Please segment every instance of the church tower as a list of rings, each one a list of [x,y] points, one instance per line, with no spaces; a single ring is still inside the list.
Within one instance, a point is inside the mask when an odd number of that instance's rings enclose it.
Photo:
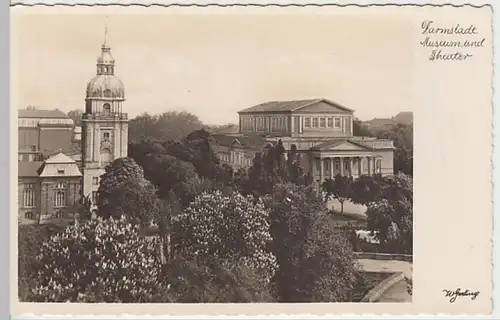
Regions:
[[[111,54],[111,50],[105,40],[101,49],[101,53],[97,60],[97,73],[89,82],[86,89],[85,110],[82,116],[82,157],[83,179],[83,196],[90,196],[95,206],[100,177],[104,173],[106,165],[118,158],[127,156],[128,132],[128,121],[127,114],[123,112],[123,104],[125,100],[124,86],[121,80],[115,76],[115,61]]]

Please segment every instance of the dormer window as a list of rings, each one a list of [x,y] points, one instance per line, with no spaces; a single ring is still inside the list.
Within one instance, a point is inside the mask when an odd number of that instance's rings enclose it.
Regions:
[[[64,175],[65,171],[64,169],[59,169],[57,170],[58,174],[63,175]]]

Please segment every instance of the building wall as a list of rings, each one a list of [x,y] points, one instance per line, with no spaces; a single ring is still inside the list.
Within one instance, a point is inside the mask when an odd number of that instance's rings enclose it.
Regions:
[[[239,148],[224,146],[217,146],[217,155],[221,162],[225,163],[231,166],[233,169],[235,171],[241,168],[248,168],[252,165],[255,155],[258,150],[255,150],[243,148]]]
[[[33,149],[33,146],[36,146],[36,150],[38,150],[39,142],[39,129],[36,127],[31,127],[29,128],[18,128],[18,149]]]
[[[75,204],[78,203],[80,195],[81,181],[80,177],[46,178],[30,177],[32,178],[18,178],[18,214],[19,222],[23,224],[30,224],[45,223],[49,221],[53,222],[59,220],[63,221],[73,219],[76,212],[76,208]],[[56,185],[62,182],[65,186],[65,199],[66,201],[64,206],[55,207]],[[34,206],[27,206],[23,199],[28,196],[27,191],[29,183],[35,187],[35,197]],[[56,212],[62,213],[63,217],[57,217]]]
[[[313,113],[309,112],[308,113],[284,114],[244,114],[240,115],[240,132],[249,134],[254,133],[272,135],[278,135],[284,137],[349,137],[353,135],[352,128],[352,124],[353,118],[352,114]]]
[[[281,135],[285,136],[290,134],[291,126],[291,116],[286,113],[280,114],[272,113],[267,114],[246,114],[240,115],[240,132],[245,133],[250,133],[273,134]]]
[[[63,127],[57,128],[45,127],[41,127],[39,133],[39,150],[43,152],[48,151],[53,151],[59,149],[66,149],[70,147],[72,143],[73,133],[73,127]]]
[[[83,196],[88,196],[91,200],[94,208],[96,204],[96,197],[99,186],[100,180],[100,176],[105,173],[105,169],[100,167],[90,168],[88,167],[83,169]],[[96,183],[97,180],[97,185]]]
[[[38,216],[40,212],[40,201],[41,195],[40,184],[38,178],[34,177],[19,177],[18,180],[17,200],[18,202],[18,217],[21,224],[27,224],[34,223],[38,221]],[[28,185],[32,185],[34,188],[34,205],[32,206],[25,201],[25,197],[28,197],[27,190]],[[26,216],[28,212],[32,214],[32,219],[30,219]]]
[[[309,114],[296,114],[292,116],[296,118],[295,122],[298,124],[298,128],[293,128],[295,129],[291,136],[296,137],[348,137],[352,136],[352,115],[338,114],[307,113]]]
[[[393,163],[394,151],[392,150],[376,150],[378,151],[374,151],[374,155],[378,157],[381,157],[381,174],[384,175],[390,175],[394,173],[394,167]]]

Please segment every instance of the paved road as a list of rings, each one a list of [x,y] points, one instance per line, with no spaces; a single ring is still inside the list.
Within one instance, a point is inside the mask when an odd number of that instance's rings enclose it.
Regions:
[[[363,271],[370,272],[403,272],[406,277],[412,279],[412,264],[406,261],[390,260],[380,260],[362,259],[358,259],[358,264]],[[411,302],[412,298],[407,291],[407,285],[405,280],[402,280],[391,287],[385,292],[382,295],[376,302]]]

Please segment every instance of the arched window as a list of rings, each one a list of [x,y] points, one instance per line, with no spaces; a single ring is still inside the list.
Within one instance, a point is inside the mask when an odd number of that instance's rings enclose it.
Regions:
[[[100,155],[100,161],[102,165],[106,165],[110,163],[112,160],[112,154],[110,149],[106,148],[105,148],[101,150]]]
[[[61,207],[65,207],[67,202],[67,188],[65,184],[61,182],[57,184],[56,185],[54,189],[55,190],[54,203],[54,207],[58,208]]]
[[[111,110],[111,107],[109,103],[105,103],[103,106],[103,110],[104,114],[110,114]],[[107,90],[104,92],[106,93],[109,91]]]

